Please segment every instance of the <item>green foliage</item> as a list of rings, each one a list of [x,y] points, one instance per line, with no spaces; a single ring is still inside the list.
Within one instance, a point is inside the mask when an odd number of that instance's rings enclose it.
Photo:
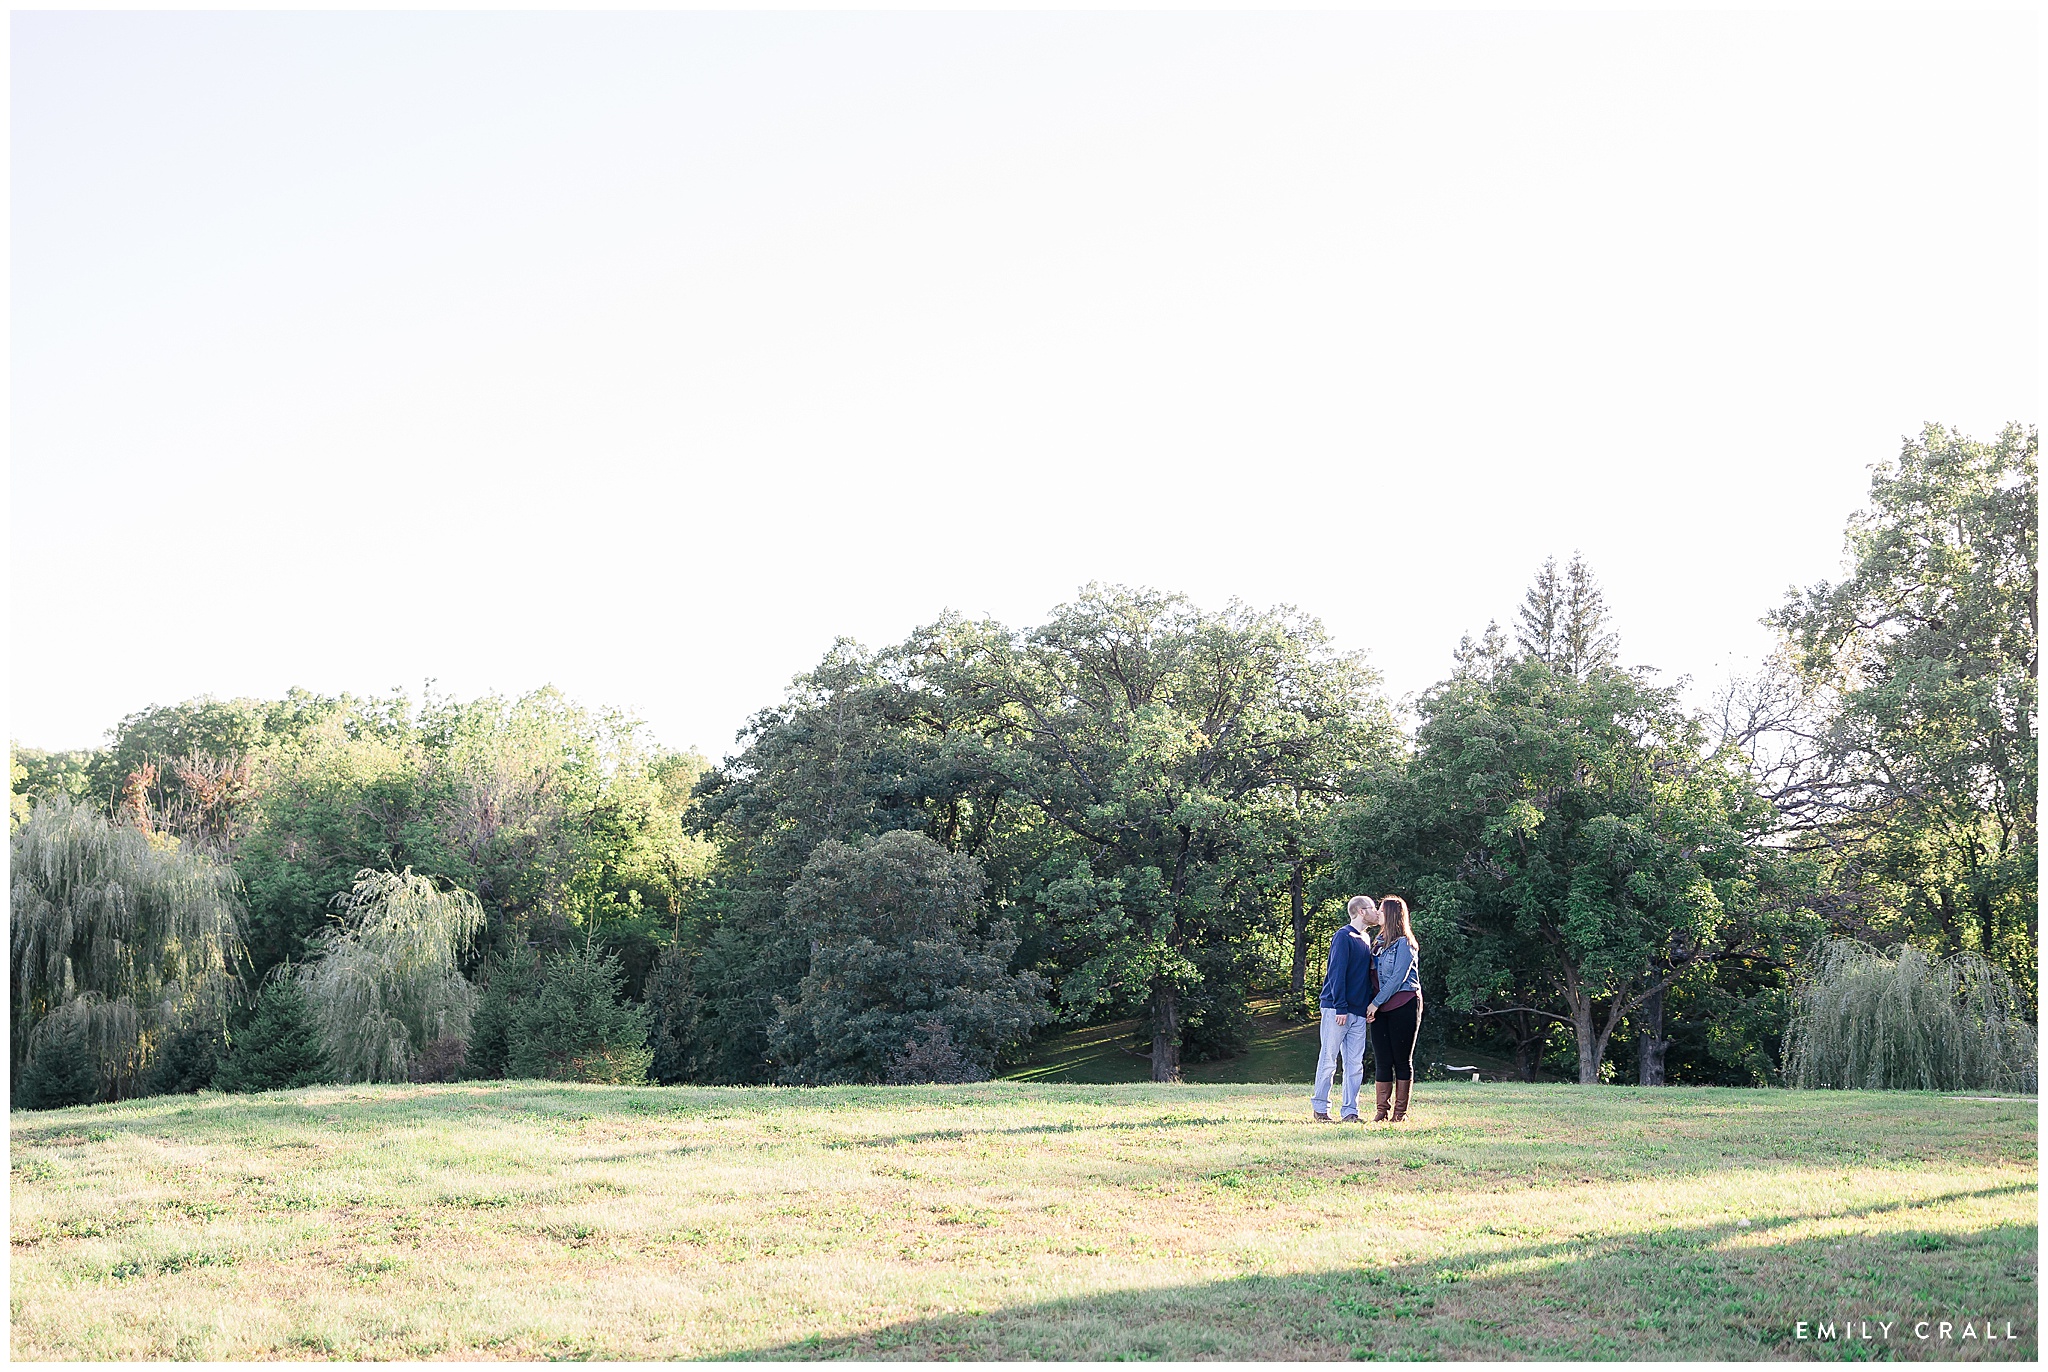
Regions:
[[[351,889],[335,900],[340,923],[315,940],[316,959],[298,972],[339,1081],[408,1081],[416,1054],[428,1044],[447,1037],[467,1038],[476,992],[460,973],[460,960],[485,920],[475,896],[460,890],[441,890],[429,877],[367,870],[359,872]]]
[[[84,750],[52,752],[10,744],[10,833],[26,822],[35,804],[62,798],[76,803],[85,802],[91,793],[90,767],[95,754]]]
[[[1676,982],[1668,992],[1668,1081],[1691,1085],[1762,1087],[1780,1083],[1779,1065],[1792,1002],[1790,978],[1776,959],[1719,961]],[[1644,1030],[1638,1016],[1631,1015],[1630,1054],[1640,1062],[1640,1039]],[[1809,916],[1795,941],[1789,939],[1785,954],[1795,954],[1799,943],[1818,935]]]
[[[328,924],[334,899],[349,890],[360,870],[411,870],[460,882],[471,875],[443,834],[439,814],[455,800],[430,774],[428,755],[409,724],[352,703],[265,750],[259,757],[260,794],[253,823],[235,858],[249,889],[252,912],[252,956],[259,976],[285,962],[305,963]]]
[[[1284,892],[1301,884],[1304,917],[1327,857],[1320,814],[1358,768],[1395,747],[1393,720],[1359,661],[1332,652],[1319,624],[1290,610],[1202,612],[1176,596],[1094,586],[1028,635],[948,616],[879,654],[843,643],[775,709],[756,718],[745,754],[704,781],[702,823],[721,851],[697,936],[696,991],[704,999],[697,1033],[709,1080],[761,1080],[769,1066],[777,1003],[796,1003],[813,958],[809,942],[785,919],[785,897],[819,845],[908,830],[978,861],[1019,942],[1012,964],[1043,974],[1073,1019],[1143,1005],[1153,1018],[1156,1071],[1173,1077],[1181,1055],[1232,1049],[1251,987],[1282,975],[1302,929]]]
[[[702,1017],[702,998],[695,993],[692,957],[686,948],[672,947],[664,952],[646,982],[644,1001],[649,1017],[650,1076],[662,1085],[676,1084],[692,1080],[699,1072],[699,1024]]]
[[[1559,575],[1554,557],[1545,561],[1518,612],[1517,647],[1525,656],[1542,662],[1561,674],[1582,678],[1596,668],[1613,666],[1617,657],[1618,638],[1607,629],[1607,611],[1603,591],[1582,557],[1576,553],[1564,576]]]
[[[2010,426],[1988,444],[1930,424],[1872,479],[1869,507],[1849,524],[1850,576],[1794,593],[1768,621],[1784,634],[1790,683],[1778,692],[1783,710],[1749,710],[1745,738],[1776,734],[1809,744],[1771,785],[1793,833],[1829,859],[1835,892],[1851,927],[1889,937],[1910,936],[1938,954],[1970,949],[1999,962],[2033,1004],[2038,950],[2037,836],[2038,502],[2036,430]]]
[[[795,1001],[783,1003],[768,1038],[785,1080],[803,1084],[880,1082],[923,1025],[936,1022],[947,1030],[951,1043],[986,1075],[999,1052],[1049,1018],[1037,975],[1007,969],[1017,941],[1006,919],[989,918],[981,902],[982,873],[972,858],[950,851],[923,835],[899,830],[851,845],[829,840],[817,847],[788,896],[788,920],[811,945],[810,965]]]
[[[544,964],[537,989],[515,1001],[507,1034],[506,1076],[523,1079],[535,1078],[626,1085],[646,1083],[653,1051],[648,1046],[648,1017],[644,1008],[621,1000],[622,974],[616,957],[587,946]]]
[[[616,712],[587,712],[550,688],[513,700],[490,696],[470,703],[430,702],[418,724],[428,778],[444,797],[437,810],[439,830],[485,906],[502,912],[499,924],[514,937],[633,926],[641,933],[674,928],[689,889],[709,863],[708,846],[684,831],[679,785],[703,760],[645,749],[636,722]]]
[[[231,859],[248,890],[250,950],[258,977],[280,962],[305,960],[333,901],[362,869],[412,869],[477,893],[487,915],[486,947],[595,929],[644,965],[680,932],[684,906],[709,863],[709,843],[685,831],[683,820],[703,758],[647,747],[634,722],[618,714],[586,711],[545,688],[516,699],[327,698],[296,690],[280,701],[201,699],[130,715],[86,769],[94,803]]]
[[[232,872],[209,857],[125,826],[61,797],[39,805],[11,838],[11,961],[15,1066],[21,1067],[43,1021],[73,1004],[102,1072],[102,1095],[110,1097],[133,1091],[165,1033],[206,1022],[224,1026],[242,951],[238,894]]]
[[[13,1106],[37,1111],[91,1103],[101,1099],[105,1074],[86,1000],[69,1002],[38,1025],[34,1043],[24,1063],[14,1073]]]
[[[225,1039],[218,1025],[203,1021],[198,1024],[179,1027],[165,1034],[160,1041],[152,1063],[142,1078],[140,1090],[141,1095],[190,1094],[211,1086],[225,1047]]]
[[[972,853],[986,851],[1012,810],[1004,805],[1002,784],[958,762],[946,746],[954,723],[951,703],[922,678],[920,654],[910,645],[873,655],[842,639],[813,671],[797,678],[783,704],[756,715],[743,736],[745,751],[702,779],[696,825],[718,848],[717,862],[692,942],[700,954],[692,971],[702,1019],[696,1031],[700,1079],[723,1083],[769,1080],[775,1071],[768,1040],[779,1002],[796,999],[809,964],[809,937],[787,919],[787,893],[815,849],[827,840],[849,842],[897,829],[925,832],[947,846]]]
[[[2038,1083],[2037,1035],[2025,1018],[2011,978],[1983,956],[1964,951],[1937,962],[1909,944],[1888,955],[1854,940],[1833,940],[1824,946],[1809,977],[1797,989],[1795,1014],[1787,1037],[1786,1084],[1802,1088],[2036,1091]]]
[[[1304,797],[1337,795],[1348,775],[1391,748],[1395,731],[1373,676],[1356,657],[1334,653],[1319,622],[1287,608],[1260,613],[1237,603],[1207,614],[1180,597],[1126,588],[1092,586],[1021,638],[963,625],[934,645],[933,679],[980,708],[975,727],[955,745],[1059,836],[1041,869],[1046,882],[1038,902],[1072,959],[1057,975],[1057,996],[1073,1015],[1143,1003],[1152,1017],[1154,1078],[1177,1077],[1190,992],[1242,1001],[1250,987],[1216,979],[1244,967],[1238,959],[1204,956],[1274,931],[1281,917],[1272,895],[1294,870],[1303,838]]]
[[[495,1079],[506,1077],[514,1022],[526,1001],[538,991],[542,977],[539,952],[524,944],[489,959],[483,969],[483,987],[472,1019],[465,1074],[477,1078]]]
[[[1772,619],[1784,638],[1772,671],[1727,698],[1718,748],[1670,690],[1619,666],[1601,589],[1582,559],[1546,563],[1523,601],[1512,644],[1497,626],[1459,646],[1456,673],[1421,698],[1415,737],[1403,739],[1371,673],[1294,609],[1202,611],[1177,595],[1093,585],[1026,633],[950,615],[877,652],[843,641],[748,728],[725,765],[653,747],[629,717],[581,708],[550,688],[514,697],[198,699],[130,714],[100,751],[13,750],[15,1066],[59,1010],[83,1033],[104,1096],[191,1087],[218,1048],[245,938],[254,984],[289,963],[344,1080],[533,1073],[672,1081],[879,1080],[894,1070],[980,1072],[1052,1009],[1071,1022],[1144,1014],[1155,1078],[1245,1050],[1254,993],[1312,1001],[1312,965],[1351,892],[1408,894],[1424,944],[1425,1034],[1501,1047],[1525,1071],[1570,1040],[1581,1079],[1756,1083],[1774,1078],[1792,1008],[1788,966],[1821,929],[1987,956],[2007,971],[2028,1019],[2035,999],[2035,435],[2014,427],[1985,444],[1931,426],[1873,479],[1871,507],[1852,523],[1850,577],[1795,594]],[[357,882],[373,873],[406,886],[414,917],[372,917]]]
[[[1776,959],[1798,914],[1784,892],[1790,873],[1756,841],[1769,817],[1742,777],[1709,753],[1702,725],[1679,707],[1675,692],[1608,664],[1609,648],[1558,666],[1531,651],[1511,656],[1497,649],[1466,652],[1464,669],[1423,697],[1415,753],[1404,775],[1387,775],[1338,821],[1336,842],[1345,874],[1357,890],[1410,892],[1427,975],[1441,980],[1448,1008],[1519,1025],[1529,1044],[1544,1020],[1569,1026],[1577,1043],[1580,1082],[1598,1082],[1609,1040],[1626,1019],[1667,990],[1725,961]],[[1572,630],[1600,646],[1596,624]],[[1581,589],[1581,606],[1597,597]]]
[[[1247,989],[1271,977],[1271,967],[1263,963],[1250,939],[1239,939],[1192,953],[1190,960],[1200,977],[1183,994],[1181,1058],[1187,1062],[1217,1061],[1242,1053],[1252,1040],[1256,1020],[1245,998]]]
[[[221,1059],[211,1082],[214,1089],[230,1092],[250,1092],[298,1088],[331,1080],[333,1071],[320,1030],[304,988],[286,969],[284,974],[269,978],[260,991],[249,1023],[233,1035],[231,1047]]]

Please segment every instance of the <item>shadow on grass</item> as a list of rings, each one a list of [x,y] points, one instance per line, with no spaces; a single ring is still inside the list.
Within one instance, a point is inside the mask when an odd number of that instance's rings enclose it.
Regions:
[[[1504,1246],[1426,1263],[1372,1262],[1291,1276],[1256,1276],[1160,1288],[1128,1289],[1010,1308],[940,1315],[839,1337],[818,1337],[737,1352],[739,1359],[1229,1359],[1460,1358],[1577,1360],[1967,1358],[2032,1361],[2037,1351],[2034,1225],[2012,1223],[1971,1230],[1933,1229],[1772,1242],[1772,1232],[1807,1216],[1743,1227],[1736,1224],[1645,1230],[1593,1239]],[[1952,1321],[1955,1337],[1917,1339],[1912,1328],[1916,1320]],[[2020,1185],[1955,1194],[1946,1200],[2032,1189]],[[1848,1321],[1869,1322],[1867,1337],[1839,1338]],[[1836,1340],[1815,1337],[1820,1321],[1835,1322]],[[1981,1330],[1989,1319],[2000,1338],[1987,1342]],[[1967,1341],[1959,1333],[1967,1320],[1979,1332]]]

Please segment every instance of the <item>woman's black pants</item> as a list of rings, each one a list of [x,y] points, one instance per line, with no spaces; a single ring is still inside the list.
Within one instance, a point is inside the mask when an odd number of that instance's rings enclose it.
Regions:
[[[1419,995],[1396,1009],[1381,1008],[1369,1025],[1369,1035],[1373,1051],[1376,1081],[1383,1082],[1411,1080],[1413,1075],[1413,1055],[1418,1033],[1422,1002]]]

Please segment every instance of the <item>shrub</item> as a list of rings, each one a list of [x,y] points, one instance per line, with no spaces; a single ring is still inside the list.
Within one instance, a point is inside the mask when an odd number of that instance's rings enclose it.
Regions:
[[[952,1041],[951,1032],[945,1024],[936,1020],[927,1020],[918,1026],[919,1037],[907,1041],[902,1051],[890,1060],[886,1078],[888,1084],[953,1084],[986,1081],[990,1075],[981,1065],[964,1055]]]
[[[304,990],[287,967],[267,981],[260,992],[249,1024],[235,1033],[211,1080],[214,1089],[229,1092],[250,1092],[298,1088],[330,1080],[333,1074],[321,1033]]]
[[[451,1082],[460,1079],[466,1060],[468,1046],[462,1038],[450,1035],[437,1039],[425,1046],[413,1059],[410,1078],[415,1084]]]
[[[1810,975],[1796,990],[1793,1018],[1786,1035],[1786,1084],[1800,1088],[2034,1091],[2038,1085],[2036,1031],[2024,1020],[2013,984],[2001,968],[1968,951],[1937,962],[1909,944],[1890,956],[1854,940],[1835,940],[1825,944]]]
[[[652,1056],[645,1008],[621,1001],[622,970],[617,958],[588,947],[544,965],[537,990],[522,997],[512,1012],[507,1039],[506,1076],[621,1084],[645,1084]]]

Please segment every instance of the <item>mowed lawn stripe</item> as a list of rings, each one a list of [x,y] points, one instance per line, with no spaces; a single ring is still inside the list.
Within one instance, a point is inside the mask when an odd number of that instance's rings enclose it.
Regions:
[[[491,1082],[437,1087],[322,1088],[256,1097],[175,1097],[12,1117],[12,1354],[18,1358],[816,1357],[1325,1358],[1363,1356],[1618,1358],[1862,1356],[2033,1358],[2036,1346],[2036,1117],[2033,1102],[1905,1094],[1450,1084],[1421,1090],[1416,1121],[1396,1127],[1312,1126],[1301,1089],[1266,1086],[983,1086],[812,1090],[609,1088]],[[1917,1342],[1896,1321],[2011,1322],[2014,1341]],[[1882,1347],[1797,1340],[1797,1321],[1893,1320]]]

